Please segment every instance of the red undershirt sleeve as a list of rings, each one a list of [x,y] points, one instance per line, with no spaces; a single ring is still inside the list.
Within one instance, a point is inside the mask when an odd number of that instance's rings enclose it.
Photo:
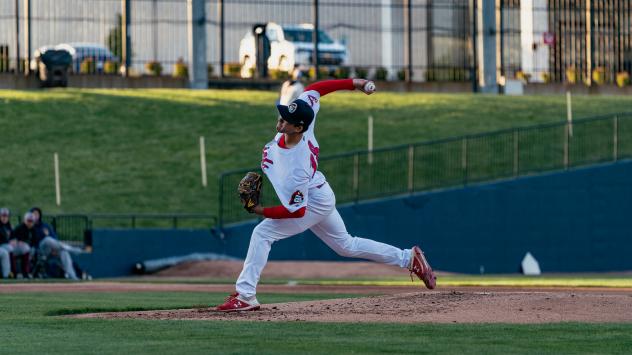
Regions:
[[[320,81],[312,84],[307,87],[305,91],[313,90],[319,92],[320,96],[324,96],[329,93],[340,90],[354,90],[353,79],[341,79],[337,80],[330,80]]]
[[[275,219],[296,218],[300,218],[304,216],[306,211],[306,207],[302,207],[294,212],[289,212],[284,206],[280,205],[279,206],[269,207],[264,208],[263,215],[267,218]]]

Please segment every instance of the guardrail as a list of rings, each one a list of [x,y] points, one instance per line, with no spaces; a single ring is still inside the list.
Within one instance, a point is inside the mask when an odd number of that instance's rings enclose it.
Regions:
[[[336,193],[337,203],[342,203],[455,186],[464,186],[471,183],[516,177],[540,172],[557,170],[628,158],[632,158],[632,113],[622,113],[576,120],[572,123],[564,122],[510,129],[493,132],[383,148],[370,151],[358,151],[321,158],[319,162],[319,170],[323,172]],[[253,219],[252,215],[246,213],[240,203],[236,190],[239,181],[247,171],[262,171],[258,168],[226,171],[219,176],[219,225]],[[279,205],[278,199],[269,182],[264,178],[263,205]]]

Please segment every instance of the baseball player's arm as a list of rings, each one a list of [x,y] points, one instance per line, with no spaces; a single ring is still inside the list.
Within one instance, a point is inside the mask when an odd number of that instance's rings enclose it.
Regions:
[[[278,206],[270,207],[255,206],[254,212],[267,218],[276,219],[296,218],[300,218],[304,216],[306,211],[306,207],[302,207],[294,212],[291,212],[281,205]]]
[[[370,81],[363,79],[342,79],[338,80],[327,80],[314,83],[308,86],[304,91],[311,91],[309,90],[317,91],[321,97],[326,95],[332,92],[342,90],[353,90],[357,89],[369,95],[374,92],[374,84],[372,89],[367,87],[366,84]]]

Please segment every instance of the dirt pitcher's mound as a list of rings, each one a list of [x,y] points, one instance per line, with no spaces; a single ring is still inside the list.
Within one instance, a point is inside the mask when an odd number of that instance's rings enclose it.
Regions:
[[[407,275],[407,271],[398,267],[369,262],[321,262],[303,261],[299,262],[291,261],[269,261],[262,273],[262,279],[283,278],[341,278],[376,277],[399,277]],[[173,277],[203,277],[237,279],[243,267],[243,261],[206,261],[204,262],[195,262],[183,263],[158,272],[154,276]]]
[[[170,320],[175,319],[221,320],[287,321],[358,322],[397,322],[408,323],[427,322],[450,323],[535,323],[572,321],[583,322],[632,322],[632,293],[604,293],[564,291],[538,292],[480,292],[440,291],[438,292],[420,292],[359,298],[273,304],[264,305],[260,311],[233,313],[228,314],[217,312],[210,308],[157,311],[84,314],[72,316],[78,318],[121,318]]]

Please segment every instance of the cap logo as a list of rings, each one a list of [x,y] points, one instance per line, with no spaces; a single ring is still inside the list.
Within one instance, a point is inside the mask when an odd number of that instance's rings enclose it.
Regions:
[[[289,113],[293,113],[295,112],[297,108],[297,104],[295,103],[291,103],[288,107],[288,109]]]

